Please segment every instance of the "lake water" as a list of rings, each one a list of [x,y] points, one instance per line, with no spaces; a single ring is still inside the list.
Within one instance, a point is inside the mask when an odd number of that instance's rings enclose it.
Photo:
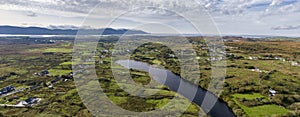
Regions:
[[[156,68],[147,64],[147,63],[135,61],[133,60],[120,60],[115,62],[117,63],[124,67],[129,69],[129,68],[142,71],[149,72],[150,76],[157,82],[164,85],[168,86],[171,90],[176,92],[180,94],[188,99],[198,105],[209,115],[213,117],[234,117],[234,115],[225,102],[221,100],[210,92],[205,90],[198,86],[187,81],[183,79],[179,76],[166,69]],[[206,101],[208,102],[204,102],[203,103],[204,97],[211,100]],[[216,102],[214,101],[209,101],[212,100],[216,100]]]

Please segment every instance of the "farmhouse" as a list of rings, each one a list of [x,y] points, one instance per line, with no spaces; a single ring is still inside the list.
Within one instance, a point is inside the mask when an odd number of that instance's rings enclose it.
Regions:
[[[258,60],[258,57],[251,57],[250,55],[249,60]]]
[[[47,87],[50,89],[53,89],[53,84],[51,84]]]
[[[257,68],[256,69],[252,69],[250,70],[254,72],[258,72],[262,73],[263,71]]]
[[[276,96],[274,95],[278,92],[276,90],[270,89],[269,90],[270,96]]]
[[[9,87],[5,87],[0,90],[0,95],[4,94],[9,93],[15,90],[14,86],[7,86]]]
[[[38,103],[39,99],[37,98],[33,98],[31,97],[27,99],[23,101],[22,100],[22,104],[26,106]]]
[[[45,76],[49,74],[49,71],[47,70],[43,70],[43,71],[36,73],[33,75],[40,76]]]
[[[292,61],[291,64],[293,66],[298,66],[300,64],[298,62]]]

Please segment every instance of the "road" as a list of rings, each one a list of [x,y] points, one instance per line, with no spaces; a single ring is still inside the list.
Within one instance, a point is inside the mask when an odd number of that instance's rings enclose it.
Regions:
[[[0,104],[1,107],[6,107],[4,106],[9,107],[27,107],[23,105],[22,102],[19,103],[15,105],[5,104]]]

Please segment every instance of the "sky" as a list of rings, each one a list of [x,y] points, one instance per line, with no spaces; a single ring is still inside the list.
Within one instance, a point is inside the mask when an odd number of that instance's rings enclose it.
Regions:
[[[204,24],[200,26],[205,30],[207,19],[210,19],[215,25],[219,32],[206,32],[202,35],[219,33],[223,35],[258,35],[283,36],[300,37],[300,0],[2,0],[0,3],[0,12],[1,16],[0,25],[24,26],[25,27],[34,26],[52,28],[70,29],[83,28],[103,28],[107,27],[116,28],[124,28],[142,30],[152,33],[174,33],[178,32],[188,34],[198,34],[194,27],[193,23],[198,24]],[[193,18],[194,17],[199,19],[190,21],[184,17],[185,14]],[[114,19],[110,25],[107,23]]]

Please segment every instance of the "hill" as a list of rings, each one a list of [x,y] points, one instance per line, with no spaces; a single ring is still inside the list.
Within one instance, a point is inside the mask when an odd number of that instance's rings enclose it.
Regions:
[[[9,34],[28,35],[76,35],[78,31],[77,29],[51,29],[39,27],[25,27],[7,26],[0,26],[0,34]],[[140,30],[121,29],[106,28],[104,29],[82,29],[81,32],[82,30],[81,34],[88,35],[100,35],[102,32],[102,35],[121,34],[149,34],[145,32]]]

